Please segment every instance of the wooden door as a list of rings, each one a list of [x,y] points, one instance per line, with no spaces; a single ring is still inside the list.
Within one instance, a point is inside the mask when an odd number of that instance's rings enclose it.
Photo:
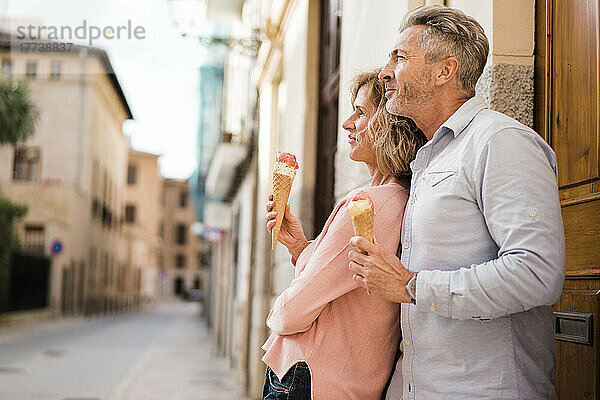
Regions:
[[[319,110],[317,148],[317,169],[314,205],[314,236],[318,235],[322,229],[328,217],[333,209],[335,200],[334,196],[335,156],[337,143],[339,75],[341,32],[341,0],[321,0],[320,55],[319,98]]]
[[[598,329],[600,322],[600,239],[599,100],[599,13],[598,0],[538,0],[536,4],[535,119],[536,129],[554,149],[558,158],[559,186],[566,242],[567,273],[562,297],[554,307],[557,356],[556,388],[559,399],[600,399],[600,351]]]

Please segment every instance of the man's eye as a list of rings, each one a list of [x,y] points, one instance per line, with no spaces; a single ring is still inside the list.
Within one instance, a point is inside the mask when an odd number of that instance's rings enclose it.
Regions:
[[[364,115],[363,111],[361,109],[357,109],[357,112],[359,116],[360,116]]]
[[[390,53],[390,59],[396,62],[399,60],[405,60],[408,58],[403,54],[401,54],[396,50]]]

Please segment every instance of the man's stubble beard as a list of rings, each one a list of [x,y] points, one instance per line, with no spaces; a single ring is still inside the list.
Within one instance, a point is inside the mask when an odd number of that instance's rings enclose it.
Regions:
[[[414,119],[415,112],[418,116],[421,109],[431,101],[433,93],[433,87],[428,84],[431,82],[431,70],[427,70],[418,78],[411,82],[405,82],[401,84],[392,98],[387,101],[386,106],[387,111],[392,114],[407,117]]]

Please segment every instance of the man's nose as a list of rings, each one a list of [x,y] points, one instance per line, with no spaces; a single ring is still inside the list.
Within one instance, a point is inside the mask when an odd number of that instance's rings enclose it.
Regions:
[[[378,75],[379,80],[386,82],[392,80],[394,75],[393,69],[390,66],[388,62],[380,72]]]

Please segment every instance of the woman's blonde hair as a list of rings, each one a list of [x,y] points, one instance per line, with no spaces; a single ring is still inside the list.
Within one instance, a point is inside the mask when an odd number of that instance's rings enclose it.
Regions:
[[[410,181],[412,173],[409,164],[415,157],[417,150],[427,142],[426,137],[410,118],[390,114],[386,109],[386,103],[384,83],[377,78],[381,69],[376,69],[370,72],[361,73],[354,78],[351,85],[352,106],[361,87],[366,86],[368,99],[374,107],[375,111],[368,124],[368,132],[371,138],[375,151],[378,169],[386,176],[392,176],[400,183],[406,186],[410,185]]]

